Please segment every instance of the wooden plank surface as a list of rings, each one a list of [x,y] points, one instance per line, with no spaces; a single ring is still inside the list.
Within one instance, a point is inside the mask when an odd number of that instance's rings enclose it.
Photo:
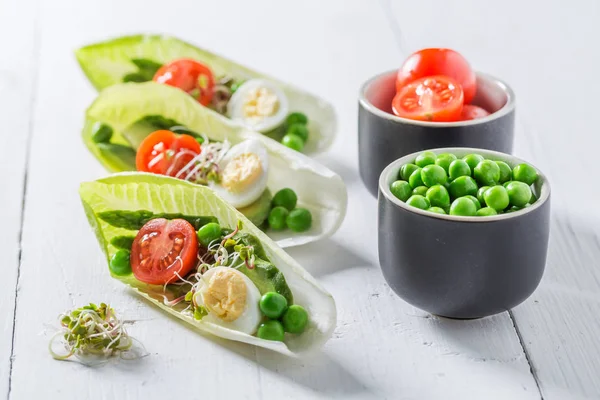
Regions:
[[[600,139],[596,133],[597,99],[600,83],[596,78],[600,60],[600,48],[596,43],[600,33],[597,22],[600,15],[600,4],[593,0],[572,2],[567,6],[562,1],[524,2],[513,0],[494,4],[474,0],[449,2],[426,1],[416,2],[401,1],[381,1],[393,16],[392,27],[405,55],[422,47],[441,46],[451,47],[463,52],[476,68],[502,78],[514,88],[517,100],[517,133],[515,153],[530,161],[547,173],[552,185],[553,207],[551,236],[546,273],[540,286],[531,298],[512,312],[545,399],[600,399],[600,341],[597,336],[600,329],[600,272],[598,268],[600,255],[600,211],[593,202],[600,194],[596,181],[599,171],[596,160]],[[416,19],[412,15],[427,15],[427,25]]]
[[[2,144],[0,148],[0,218],[2,225],[0,232],[0,248],[2,272],[0,283],[0,317],[0,395],[6,396],[9,390],[10,371],[13,366],[11,356],[18,274],[20,260],[21,220],[28,143],[31,127],[31,109],[33,101],[32,93],[35,86],[37,70],[36,42],[37,38],[35,8],[32,2],[16,2],[8,0],[0,0],[0,120]],[[32,13],[26,16],[25,12],[28,8]]]
[[[185,397],[230,398],[391,398],[414,399],[433,398],[540,399],[540,394],[512,321],[507,313],[477,321],[456,321],[433,318],[399,300],[385,284],[376,262],[376,204],[358,178],[356,152],[356,97],[360,83],[375,73],[397,67],[408,51],[427,45],[448,45],[461,49],[477,68],[505,78],[517,90],[519,109],[517,154],[531,160],[548,174],[553,182],[555,215],[548,273],[536,295],[513,313],[545,398],[595,398],[598,394],[598,345],[593,333],[598,331],[598,276],[590,267],[598,253],[597,214],[583,216],[580,198],[593,198],[598,189],[582,180],[571,180],[583,170],[594,169],[593,145],[599,141],[586,129],[594,115],[591,103],[573,102],[567,115],[581,118],[559,118],[562,103],[551,101],[547,85],[559,86],[564,97],[591,96],[598,84],[591,79],[599,54],[585,51],[582,39],[591,37],[595,8],[578,5],[564,13],[570,22],[558,24],[558,3],[552,3],[552,19],[532,6],[513,1],[497,9],[472,2],[457,2],[435,12],[433,2],[307,1],[293,5],[275,0],[201,2],[171,1],[168,8],[158,1],[104,2],[100,8],[75,0],[42,2],[39,84],[35,92],[32,146],[23,234],[23,251],[10,398],[143,398]],[[339,119],[339,138],[331,151],[319,159],[342,175],[349,188],[348,218],[333,239],[289,251],[324,283],[336,298],[339,316],[337,331],[322,351],[309,359],[293,360],[259,349],[199,335],[135,298],[108,276],[104,260],[87,225],[77,194],[78,183],[105,174],[78,138],[84,111],[95,95],[71,55],[76,46],[114,36],[142,31],[169,33],[214,50],[321,95],[335,104]],[[39,334],[58,312],[86,302],[108,300],[128,319],[138,320],[129,331],[146,345],[150,355],[137,363],[92,368],[51,360],[46,349],[48,336]],[[588,95],[566,85],[577,82],[575,68],[591,88]],[[571,163],[556,163],[565,148],[572,150]],[[589,148],[574,147],[576,138],[593,141]],[[450,16],[469,19],[453,25]],[[0,94],[0,103],[16,106]],[[428,15],[425,25],[414,15]],[[530,17],[539,29],[525,23]]]

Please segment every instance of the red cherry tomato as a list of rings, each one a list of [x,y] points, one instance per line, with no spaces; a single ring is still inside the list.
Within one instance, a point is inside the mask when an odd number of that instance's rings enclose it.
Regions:
[[[454,50],[441,48],[427,48],[419,51],[408,57],[398,72],[396,86],[398,92],[402,87],[416,80],[427,76],[444,75],[454,79],[461,85],[464,93],[464,100],[465,104],[470,103],[475,95],[476,91],[476,76],[466,59],[460,54]]]
[[[460,118],[461,121],[472,120],[485,117],[491,114],[484,109],[480,107],[468,104],[463,106]]]
[[[138,149],[136,155],[136,167],[138,171],[174,176],[201,151],[200,145],[194,138],[189,135],[179,135],[167,130],[159,130],[152,133],[143,140]]]
[[[198,243],[196,233],[193,226],[187,221],[180,219],[170,220],[159,218],[148,222],[140,229],[133,242],[130,259],[133,275],[139,280],[146,283],[162,285],[176,281],[181,277],[185,277],[197,264]]]
[[[209,105],[212,99],[214,88],[214,77],[209,67],[199,62],[188,59],[179,59],[171,62],[162,66],[154,75],[153,80],[157,82],[180,88],[195,98],[203,105]]]
[[[395,96],[392,103],[393,113],[400,117],[416,120],[427,121],[444,122],[457,121],[461,113],[463,105],[463,92],[460,84],[448,77],[444,76],[433,76],[419,79],[403,87]]]

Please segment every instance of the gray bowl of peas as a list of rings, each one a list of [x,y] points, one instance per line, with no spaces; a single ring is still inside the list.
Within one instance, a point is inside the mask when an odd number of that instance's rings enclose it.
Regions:
[[[529,163],[508,154],[488,150],[468,148],[442,148],[407,155],[393,162],[384,169],[379,178],[378,219],[379,259],[383,274],[390,287],[402,298],[411,304],[435,315],[464,319],[485,317],[507,310],[521,303],[533,293],[541,280],[545,267],[548,246],[550,217],[550,186],[545,176]]]

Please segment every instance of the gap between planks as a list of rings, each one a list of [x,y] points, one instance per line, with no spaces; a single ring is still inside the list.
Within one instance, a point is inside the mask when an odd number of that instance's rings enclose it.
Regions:
[[[405,57],[409,54],[406,49],[402,29],[398,22],[394,19],[391,4],[391,0],[379,0],[379,4],[388,21],[389,27],[396,41],[400,55]],[[521,348],[524,354],[532,376],[536,385],[540,399],[544,400],[538,377],[522,337],[516,320],[513,315],[512,311],[508,309],[508,316],[512,323],[514,331],[518,339]],[[516,122],[517,124],[521,122],[519,118]]]
[[[515,331],[529,367],[537,388],[540,395],[540,400],[545,400],[544,399],[538,379],[537,373],[531,360],[530,355],[525,345],[524,341],[513,314],[512,310],[508,310],[508,315],[512,322]]]
[[[20,221],[18,239],[18,254],[17,271],[14,294],[14,304],[12,322],[11,348],[9,360],[9,366],[8,385],[6,399],[10,399],[12,387],[12,377],[14,358],[16,323],[16,319],[18,307],[18,297],[23,248],[22,250],[23,229],[26,203],[26,199],[28,180],[28,174],[34,123],[34,111],[36,104],[36,94],[38,86],[40,66],[40,48],[41,34],[38,2],[34,1],[35,10],[34,17],[34,36],[33,51],[31,57],[34,67],[28,112],[29,112],[28,120],[27,135],[25,147],[24,174],[23,185],[21,195],[21,206]]]

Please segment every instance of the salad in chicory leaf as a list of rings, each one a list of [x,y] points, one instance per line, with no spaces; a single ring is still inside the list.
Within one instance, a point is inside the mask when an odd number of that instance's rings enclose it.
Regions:
[[[336,314],[334,300],[310,275],[246,218],[208,188],[170,177],[143,173],[123,173],[80,185],[80,194],[87,217],[106,256],[112,276],[130,286],[153,303],[195,327],[224,338],[248,343],[289,354],[296,354],[319,346],[329,338],[335,325]]]
[[[149,82],[134,85],[120,84],[103,90],[87,111],[83,137],[88,148],[111,172],[138,171],[171,176],[197,184],[208,186],[251,220],[254,224],[262,227],[283,246],[293,246],[320,239],[335,232],[345,215],[346,199],[345,185],[339,176],[316,162],[284,147],[268,138],[218,117],[183,92],[170,86]]]
[[[96,88],[101,89],[119,83],[133,82],[138,83],[152,81],[178,88],[202,105],[246,128],[266,134],[292,149],[308,153],[321,152],[331,145],[335,131],[335,115],[331,106],[316,97],[217,55],[172,37],[157,35],[140,35],[119,38],[83,47],[76,51],[77,58],[83,70]]]

